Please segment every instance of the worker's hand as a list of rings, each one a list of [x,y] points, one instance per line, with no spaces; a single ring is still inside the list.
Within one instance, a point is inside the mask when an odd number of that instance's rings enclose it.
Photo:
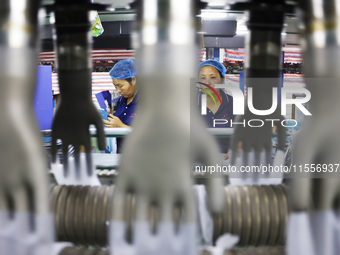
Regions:
[[[114,116],[111,114],[108,115],[108,120],[103,120],[104,126],[107,127],[112,128],[119,127],[117,128],[122,127],[129,127],[123,123],[119,118],[119,117]]]

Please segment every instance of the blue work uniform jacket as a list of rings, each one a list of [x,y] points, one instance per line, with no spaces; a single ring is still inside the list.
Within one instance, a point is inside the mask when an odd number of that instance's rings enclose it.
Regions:
[[[206,123],[209,128],[230,128],[230,120],[234,120],[233,109],[233,97],[229,95],[228,95],[222,91],[223,92],[219,94],[221,98],[222,103],[219,107],[215,114],[213,114],[207,107],[207,114],[202,116]],[[227,153],[229,149],[230,145],[230,138],[216,138],[217,141],[220,149],[221,154],[222,153]],[[228,120],[227,124],[213,126],[213,120],[215,119],[223,119]],[[199,107],[201,107],[201,93],[198,98],[199,98],[198,103]]]
[[[129,125],[130,126],[133,120],[136,115],[136,111],[138,98],[138,93],[137,93],[132,101],[128,105],[127,103],[127,99],[122,96],[118,98],[116,111],[114,115],[115,116],[119,118],[125,125]],[[123,142],[123,138],[117,138],[117,153],[121,153],[122,151]]]

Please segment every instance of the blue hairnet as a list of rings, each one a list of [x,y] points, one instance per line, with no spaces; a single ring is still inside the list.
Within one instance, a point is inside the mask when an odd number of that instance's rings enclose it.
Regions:
[[[207,66],[211,66],[215,68],[220,72],[223,77],[225,77],[226,69],[224,65],[219,62],[215,60],[208,60],[201,62],[198,69],[198,73],[200,71],[202,67]]]
[[[112,79],[126,79],[131,78],[136,75],[134,59],[129,59],[125,60],[122,60],[115,64],[115,66],[110,70],[109,75],[110,75]]]

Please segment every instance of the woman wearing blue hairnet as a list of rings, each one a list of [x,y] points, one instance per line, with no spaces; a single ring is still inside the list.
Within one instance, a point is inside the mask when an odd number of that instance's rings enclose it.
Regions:
[[[228,95],[220,88],[215,88],[215,85],[224,83],[224,79],[226,71],[226,69],[223,64],[215,60],[207,60],[200,63],[199,68],[199,81],[201,88],[202,93],[207,94],[206,101],[206,105],[207,109],[206,114],[202,116],[209,128],[214,128],[214,119],[223,119],[228,121],[228,123],[221,125],[215,127],[220,128],[225,128],[230,127],[230,120],[234,119],[233,110],[233,100],[232,96]],[[223,153],[225,161],[228,157],[228,153],[230,140],[229,138],[218,138],[217,141],[219,145],[221,153]],[[201,108],[201,97],[199,97],[199,103]]]
[[[134,61],[132,58],[127,60],[123,60],[119,62],[111,69],[109,73],[112,79],[112,81],[117,91],[121,96],[118,98],[116,111],[115,111],[114,115],[110,114],[108,116],[108,121],[104,120],[104,127],[130,127],[131,123],[136,115],[136,109],[137,105],[138,97],[136,86],[136,74]],[[122,142],[122,138],[117,138],[117,153],[121,153]]]

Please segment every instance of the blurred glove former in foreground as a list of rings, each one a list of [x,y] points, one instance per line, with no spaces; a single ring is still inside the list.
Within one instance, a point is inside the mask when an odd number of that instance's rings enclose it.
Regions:
[[[339,162],[340,156],[339,151],[340,141],[338,133],[340,128],[339,114],[340,78],[339,72],[340,62],[340,27],[339,23],[340,17],[339,11],[340,5],[339,1],[331,0],[316,1],[310,0],[301,0],[300,2],[301,41],[304,64],[305,81],[308,89],[312,95],[312,99],[309,103],[309,108],[312,116],[305,118],[300,132],[294,142],[294,165],[325,164],[329,166],[327,170],[305,173],[297,173],[292,181],[290,197],[292,212],[290,216],[288,230],[287,249],[288,255],[294,255],[304,253],[314,255],[322,254],[333,255],[340,253],[339,239],[340,235],[339,203],[340,195],[340,174],[330,168]]]
[[[238,149],[241,148],[241,157],[240,161],[242,166],[261,165],[269,165],[273,164],[271,152],[272,146],[273,126],[277,127],[278,133],[278,144],[277,148],[280,152],[276,156],[280,156],[283,164],[283,152],[285,143],[286,131],[284,127],[280,124],[283,119],[280,106],[275,105],[276,100],[280,74],[281,44],[281,34],[284,22],[285,1],[282,0],[270,2],[265,0],[261,1],[252,1],[232,4],[232,9],[237,10],[247,10],[249,15],[248,26],[249,32],[246,47],[247,62],[245,62],[246,72],[246,82],[248,90],[248,103],[246,105],[244,115],[236,116],[235,122],[239,123],[236,127],[232,138],[231,151],[231,165],[237,165]],[[240,177],[244,184],[271,184],[270,176],[260,176],[255,173],[246,173]],[[263,121],[264,125],[260,127],[251,127],[248,123],[253,119],[258,119]],[[264,120],[266,119],[273,119],[277,120],[274,125],[270,122]]]
[[[6,255],[11,254],[15,255],[28,254],[41,255],[50,254],[50,247],[54,238],[53,219],[49,212],[48,199],[48,188],[46,175],[47,163],[45,159],[38,127],[33,109],[33,101],[35,93],[36,77],[36,64],[38,29],[38,8],[41,1],[35,0],[18,1],[12,0],[3,0],[0,6],[0,60],[0,143],[1,147],[0,162],[0,255]]]
[[[84,145],[87,159],[87,169],[88,175],[92,174],[91,146],[89,128],[90,125],[95,125],[97,130],[98,144],[99,149],[103,150],[105,146],[104,139],[103,123],[99,113],[92,101],[92,85],[91,76],[92,72],[91,49],[91,38],[89,15],[91,9],[102,9],[107,7],[97,4],[91,4],[90,0],[84,0],[73,2],[62,0],[56,0],[55,4],[48,8],[54,11],[55,19],[55,41],[57,56],[57,67],[61,99],[55,115],[52,127],[52,152],[53,160],[56,161],[57,147],[56,145],[57,139],[61,139],[62,143],[64,164],[64,176],[68,175],[68,147],[73,145],[75,153],[75,167],[78,175],[80,175],[80,148]]]
[[[190,154],[208,164],[216,164],[218,160],[218,149],[212,138],[206,134],[203,123],[198,114],[190,114],[191,103],[190,96],[190,90],[196,87],[190,85],[190,78],[195,77],[196,56],[197,52],[195,30],[193,25],[197,1],[187,0],[179,2],[175,0],[157,1],[144,0],[136,3],[138,7],[138,21],[135,42],[139,90],[140,99],[135,120],[133,124],[134,129],[127,139],[125,144],[114,195],[114,207],[113,216],[110,228],[110,246],[113,254],[120,254],[129,249],[130,254],[173,254],[182,255],[197,254],[196,245],[196,225],[195,206],[192,185],[190,178],[190,171],[191,167]],[[133,245],[128,244],[126,239],[127,221],[124,206],[125,198],[131,194],[135,196],[136,206],[135,219],[133,231]],[[212,210],[219,213],[223,208],[222,185],[218,185],[221,180],[212,178],[210,189]],[[149,221],[149,212],[158,212],[158,221],[151,229]],[[174,211],[181,211],[179,223],[175,224]],[[195,145],[193,151],[189,151],[191,142]],[[190,122],[195,124],[195,128],[190,131]]]

